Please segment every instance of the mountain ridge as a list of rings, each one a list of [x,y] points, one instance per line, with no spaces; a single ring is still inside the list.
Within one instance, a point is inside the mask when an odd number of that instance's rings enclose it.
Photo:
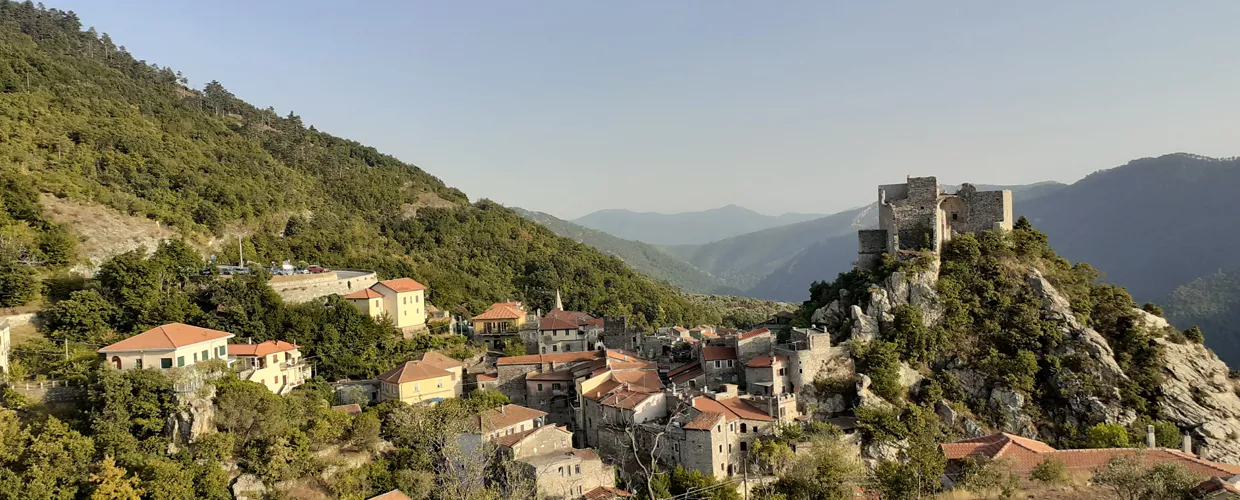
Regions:
[[[774,216],[762,214],[736,204],[730,204],[705,210],[673,213],[641,212],[625,209],[606,209],[593,212],[569,221],[584,227],[601,231],[624,239],[659,245],[706,243],[745,233],[813,219],[824,215],[788,212]]]

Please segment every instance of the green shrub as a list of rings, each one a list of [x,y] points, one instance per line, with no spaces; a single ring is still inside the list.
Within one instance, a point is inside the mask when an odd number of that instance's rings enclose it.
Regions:
[[[1164,317],[1164,312],[1162,308],[1152,302],[1147,302],[1142,305],[1142,310],[1153,315],[1160,317]]]
[[[1066,466],[1062,461],[1054,457],[1049,457],[1036,465],[1032,471],[1030,477],[1035,480],[1046,483],[1056,484],[1064,482],[1067,478]]]
[[[1127,430],[1122,425],[1116,424],[1099,423],[1087,429],[1086,434],[1086,443],[1089,448],[1126,448],[1130,446],[1129,436]]]
[[[1188,329],[1183,332],[1185,337],[1190,341],[1200,344],[1204,343],[1204,335],[1202,331],[1198,326],[1194,325]]]
[[[868,440],[879,441],[897,441],[908,437],[909,431],[907,424],[901,420],[901,415],[899,411],[869,406],[855,409],[857,427],[861,432],[863,437]]]

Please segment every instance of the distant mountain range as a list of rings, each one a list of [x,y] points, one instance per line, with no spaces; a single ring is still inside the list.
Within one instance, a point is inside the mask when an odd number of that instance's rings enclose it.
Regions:
[[[527,210],[516,207],[509,207],[514,211],[526,219],[543,225],[558,235],[572,239],[619,258],[635,270],[661,281],[667,282],[687,291],[707,294],[742,295],[741,289],[729,287],[721,280],[683,260],[663,252],[654,246],[638,241],[624,239],[557,218],[546,213]]]
[[[636,212],[624,209],[610,209],[593,212],[572,221],[578,225],[597,230],[625,239],[658,245],[700,244],[774,227],[820,218],[825,214],[786,213],[778,216],[765,215],[736,205],[731,204],[723,207],[701,211],[670,214],[650,212]]]

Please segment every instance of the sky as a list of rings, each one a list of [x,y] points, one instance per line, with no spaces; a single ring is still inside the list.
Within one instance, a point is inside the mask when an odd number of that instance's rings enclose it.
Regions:
[[[830,213],[871,202],[878,184],[900,183],[906,175],[936,175],[944,183],[1020,184],[1049,180],[1066,182],[1143,157],[1182,151],[1217,157],[1240,156],[1240,29],[1240,2],[1229,0],[1161,1],[1129,0],[1002,2],[983,0],[862,2],[825,0],[765,2],[686,0],[465,2],[419,1],[277,1],[47,0],[47,6],[70,10],[140,58],[179,70],[198,88],[213,79],[255,106],[297,112],[308,125],[370,145],[418,166],[470,195],[570,219],[606,207],[661,212],[693,211],[735,204],[772,215],[785,212]]]

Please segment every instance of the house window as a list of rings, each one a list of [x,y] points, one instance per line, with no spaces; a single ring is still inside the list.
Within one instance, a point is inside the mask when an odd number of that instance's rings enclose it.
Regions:
[[[785,369],[781,368],[779,370],[779,374],[780,376],[784,376],[785,374]]]
[[[415,382],[414,386],[414,390],[415,392],[419,392],[420,390],[419,384]]]
[[[718,452],[721,453],[723,452],[723,445],[721,444],[719,445],[718,446]]]
[[[742,452],[747,451],[747,442],[742,441],[740,444],[740,449]]]
[[[743,433],[747,432],[747,424],[743,423],[741,423],[740,428],[740,432]]]
[[[561,388],[561,384],[559,383],[553,383],[553,389],[556,390],[560,390]]]
[[[193,353],[193,359],[196,363],[198,360],[198,353]]]
[[[137,364],[135,365],[137,369],[142,369],[143,367],[143,361],[141,358],[137,358],[135,363]]]
[[[201,351],[201,358],[204,362],[205,361],[210,358],[209,357],[208,350],[205,350]]]
[[[552,351],[554,352],[558,352],[558,345],[553,345],[552,347]]]
[[[732,360],[728,360],[727,364],[729,368],[732,368],[734,365],[734,361]]]
[[[721,365],[721,361],[717,360],[715,362],[715,368],[721,368],[722,364]]]
[[[543,390],[543,384],[539,383],[538,385],[537,383],[537,390],[538,392],[542,392]]]
[[[721,425],[717,425],[717,429],[716,430],[717,432],[721,432],[722,431],[722,427]]]
[[[217,349],[219,357],[220,356],[225,356],[226,354],[226,346],[219,346]]]
[[[164,369],[167,369],[173,367],[172,358],[161,358],[160,361],[160,367]]]
[[[443,381],[441,380],[440,379],[437,383],[437,388],[443,388]]]
[[[185,361],[184,356],[178,356],[177,359],[177,367],[181,367],[185,366]]]
[[[575,471],[573,472],[576,474],[581,474],[581,472],[580,465],[578,464],[574,466]]]

